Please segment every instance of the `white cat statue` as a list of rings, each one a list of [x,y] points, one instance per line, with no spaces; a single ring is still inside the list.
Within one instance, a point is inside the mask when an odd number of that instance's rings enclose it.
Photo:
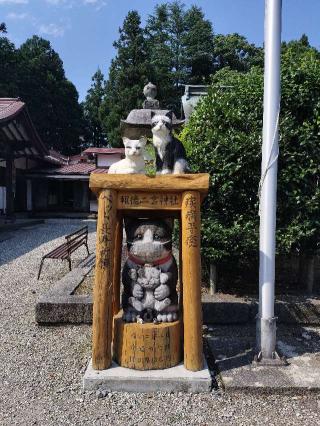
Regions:
[[[111,165],[109,169],[108,173],[115,174],[145,174],[144,150],[147,140],[145,137],[142,137],[138,140],[132,140],[126,137],[123,137],[123,141],[125,149],[125,158]]]

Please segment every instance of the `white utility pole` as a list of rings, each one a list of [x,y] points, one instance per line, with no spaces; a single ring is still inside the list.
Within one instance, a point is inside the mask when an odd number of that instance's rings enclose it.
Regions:
[[[264,74],[264,103],[262,160],[260,190],[260,241],[259,248],[260,252],[259,271],[259,313],[257,319],[257,338],[258,360],[267,362],[276,359],[276,320],[274,316],[275,274],[275,241],[276,219],[277,173],[278,147],[278,132],[280,101],[280,60],[281,38],[281,16],[282,0],[265,0],[265,25],[264,30],[265,36],[264,47],[265,51]]]

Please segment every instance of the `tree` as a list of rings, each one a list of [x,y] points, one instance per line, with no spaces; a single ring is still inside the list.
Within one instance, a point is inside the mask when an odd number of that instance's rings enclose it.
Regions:
[[[254,67],[246,73],[225,69],[218,72],[213,78],[209,93],[197,107],[181,136],[188,150],[193,170],[211,173],[211,188],[203,209],[202,238],[203,254],[207,260],[221,263],[233,261],[241,264],[258,255],[258,231],[259,227],[258,206],[258,190],[260,175],[262,133],[263,69]],[[307,252],[314,253],[319,249],[320,231],[319,211],[320,211],[319,167],[320,145],[319,141],[320,123],[320,61],[318,53],[312,48],[302,48],[294,44],[287,47],[282,56],[282,93],[280,123],[280,150],[278,176],[277,237],[277,253],[298,253]]]
[[[175,1],[172,3],[170,3],[168,7],[170,12],[168,24],[170,36],[170,43],[173,61],[174,81],[174,85],[176,89],[180,89],[181,85],[186,83],[187,77],[187,61],[185,48],[184,41],[186,33],[185,12],[185,8],[183,4],[179,1]]]
[[[66,79],[62,61],[59,56],[52,48],[49,41],[42,39],[36,35],[24,42],[18,50],[19,72],[20,76],[18,84],[19,92],[19,96],[27,103],[33,121],[43,141],[50,147],[60,150],[66,154],[74,152],[78,149],[79,143],[79,138],[83,131],[84,125],[82,109],[78,102],[78,94],[76,88],[70,81]]]
[[[233,34],[222,35],[220,34],[214,36],[214,45],[215,69],[218,70],[225,67],[229,67],[231,69],[241,71],[248,71],[253,66],[263,66],[263,49],[249,43],[245,37],[235,33]]]
[[[170,14],[168,4],[164,3],[156,6],[153,15],[149,15],[146,25],[145,30],[148,57],[150,58],[151,72],[152,72],[151,79],[152,82],[157,85],[157,97],[159,100],[161,106],[166,108],[175,109],[177,102],[177,95],[174,82],[173,61],[172,51],[170,42],[171,38],[169,30],[169,24]]]
[[[102,107],[109,112],[103,119],[103,128],[107,135],[108,143],[113,146],[120,146],[122,142],[120,136],[120,119],[126,117],[130,110],[141,107],[143,100],[143,96],[142,91],[144,86],[148,81],[151,73],[146,48],[146,44],[139,14],[135,11],[130,11],[126,17],[122,26],[119,30],[120,35],[114,46],[117,50],[117,55],[112,61],[109,73],[109,77],[106,83],[105,98]]]
[[[88,125],[88,141],[91,145],[99,147],[103,145],[105,142],[106,137],[104,133],[102,128],[101,115],[102,107],[104,96],[104,78],[103,74],[99,68],[92,78],[92,83],[91,87],[88,91],[86,98],[83,104],[84,114],[86,120]]]
[[[205,19],[204,14],[200,8],[196,6],[192,6],[186,13],[185,16],[186,30],[184,38],[184,43],[186,54],[186,61],[188,72],[187,81],[191,84],[199,84],[208,83],[210,76],[214,71],[214,39],[213,30],[211,22]]]
[[[0,24],[0,33],[7,33],[7,28],[5,23],[3,22],[1,23]]]
[[[180,113],[180,98],[183,92],[183,84],[200,84],[207,81],[213,69],[213,32],[211,23],[205,19],[202,10],[194,5],[187,12],[184,5],[179,1],[156,5],[153,15],[149,15],[145,30],[150,61],[152,68],[152,75],[153,81],[158,87],[158,98],[164,107],[173,109],[176,113]]]
[[[19,97],[18,82],[18,64],[17,53],[14,44],[10,42],[7,37],[0,37],[0,97]]]

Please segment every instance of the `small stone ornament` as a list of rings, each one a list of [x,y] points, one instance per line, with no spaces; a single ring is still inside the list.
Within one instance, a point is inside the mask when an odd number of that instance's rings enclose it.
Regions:
[[[153,83],[149,82],[144,88],[143,91],[144,96],[145,94],[146,99],[143,103],[143,109],[159,109],[159,101],[155,98],[157,94],[157,88]]]

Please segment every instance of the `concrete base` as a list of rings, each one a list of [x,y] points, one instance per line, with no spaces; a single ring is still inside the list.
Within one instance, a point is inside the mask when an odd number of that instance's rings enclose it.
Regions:
[[[141,393],[168,392],[202,393],[211,391],[212,381],[206,362],[203,370],[196,372],[186,370],[183,364],[168,369],[158,370],[140,371],[122,367],[113,362],[110,369],[99,371],[92,369],[92,361],[90,361],[83,379],[83,386],[84,390],[103,390]]]
[[[217,369],[223,386],[226,391],[249,391],[254,393],[261,392],[283,392],[296,394],[307,391],[320,391],[320,330],[312,328],[288,327],[280,327],[277,332],[277,349],[281,355],[286,357],[289,365],[259,365],[259,363],[252,363],[254,352],[251,348],[255,345],[255,327],[241,327],[215,327],[210,335],[205,336],[211,351],[214,356]]]
[[[92,323],[92,295],[75,295],[73,294],[76,289],[95,265],[95,255],[91,254],[76,267],[61,279],[55,283],[55,285],[39,297],[36,304],[35,311],[36,321],[40,324],[69,323]]]

